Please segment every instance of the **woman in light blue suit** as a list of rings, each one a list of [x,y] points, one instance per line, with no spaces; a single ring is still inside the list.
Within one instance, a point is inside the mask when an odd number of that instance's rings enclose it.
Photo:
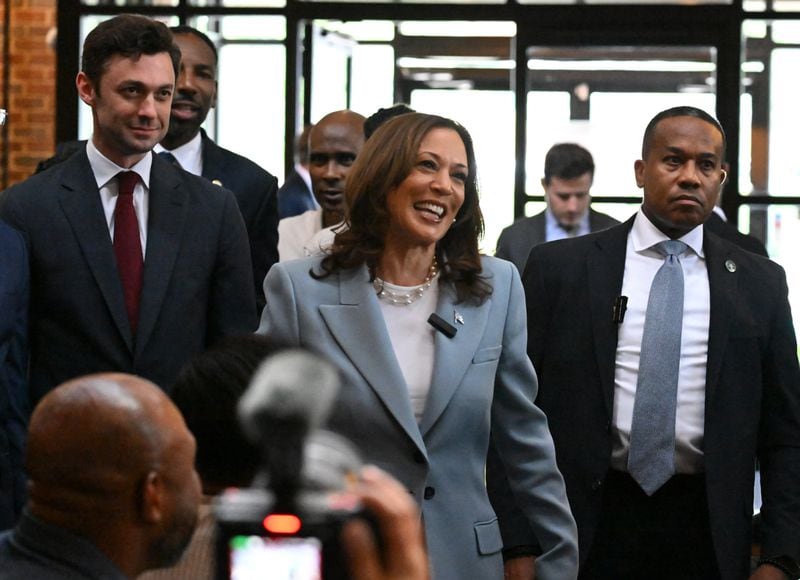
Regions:
[[[434,580],[503,579],[502,544],[496,516],[485,492],[485,460],[491,436],[518,504],[527,517],[543,551],[536,561],[536,579],[566,580],[577,577],[577,536],[544,414],[533,404],[537,389],[535,373],[527,356],[524,296],[516,268],[508,262],[478,255],[478,239],[484,228],[478,201],[474,153],[470,135],[458,124],[442,117],[413,113],[388,121],[369,138],[352,168],[347,183],[348,229],[338,234],[327,256],[275,264],[264,281],[267,304],[259,331],[280,342],[307,347],[338,363],[348,381],[328,423],[359,446],[366,460],[381,467],[403,482],[420,505]]]

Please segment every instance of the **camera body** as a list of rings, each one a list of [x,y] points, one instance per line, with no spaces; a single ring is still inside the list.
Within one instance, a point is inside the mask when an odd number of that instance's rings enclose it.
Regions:
[[[357,497],[347,491],[356,480],[362,465],[360,454],[350,441],[321,427],[334,402],[341,383],[338,371],[325,361],[307,352],[288,350],[268,358],[260,366],[239,403],[239,418],[245,433],[261,447],[263,455],[260,474],[250,488],[229,490],[217,498],[214,507],[216,522],[216,561],[218,580],[283,580],[346,580],[350,575],[340,540],[342,526],[350,519],[365,516]]]
[[[214,507],[217,520],[216,555],[218,580],[282,580],[347,580],[349,573],[343,550],[339,542],[342,526],[351,518],[364,516],[361,506],[352,495],[320,490],[300,490],[291,505],[281,509],[274,494],[268,489],[249,488],[228,491],[218,498]]]

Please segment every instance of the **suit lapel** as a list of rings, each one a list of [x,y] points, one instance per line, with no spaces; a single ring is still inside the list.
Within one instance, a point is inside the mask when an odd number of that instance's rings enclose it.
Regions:
[[[343,351],[396,420],[422,452],[425,447],[411,405],[405,380],[396,358],[386,326],[375,295],[370,284],[367,267],[339,272],[339,282],[340,304],[320,305],[320,313],[327,326]]]
[[[615,362],[618,337],[618,324],[612,321],[612,310],[615,298],[620,295],[623,281],[628,232],[633,224],[632,218],[622,226],[614,228],[596,237],[594,246],[587,254],[586,262],[589,297],[591,308],[591,322],[598,368],[607,412],[610,418],[613,406]]]
[[[84,149],[64,162],[63,180],[59,194],[59,198],[62,209],[72,229],[91,272],[98,286],[115,323],[128,348],[133,350],[132,334],[125,307],[122,286],[119,276],[111,240],[97,184]]]
[[[536,245],[546,242],[546,212],[542,212],[532,217],[530,222],[531,232],[530,236],[532,241],[531,248]]]
[[[440,291],[436,313],[443,319],[452,324],[459,330],[453,338],[449,338],[439,331],[434,333],[435,357],[430,390],[420,425],[423,436],[429,431],[441,415],[461,384],[484,334],[491,305],[491,297],[480,306],[464,303],[456,305],[453,292],[448,285],[439,285]],[[455,322],[456,312],[464,324]]]
[[[202,146],[202,177],[215,184],[225,187],[225,184],[221,181],[222,173],[221,167],[224,161],[221,150],[207,135],[201,128]]]
[[[706,370],[706,408],[709,408],[716,390],[725,349],[728,342],[731,322],[735,308],[739,277],[736,271],[736,263],[729,251],[721,242],[720,238],[704,228],[704,249],[706,257],[710,296],[710,312],[707,365]]]
[[[177,174],[178,170],[165,161],[154,155],[150,181],[147,245],[145,258],[136,349],[137,353],[141,352],[155,326],[172,274],[179,249],[187,213],[188,195]]]

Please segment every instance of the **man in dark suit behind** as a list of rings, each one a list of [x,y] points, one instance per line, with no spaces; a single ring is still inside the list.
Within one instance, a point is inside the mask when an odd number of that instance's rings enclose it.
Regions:
[[[257,323],[251,264],[246,233],[233,193],[179,169],[150,152],[166,133],[180,53],[165,25],[141,16],[122,15],[99,24],[86,38],[77,85],[79,97],[92,108],[94,133],[88,143],[67,160],[5,191],[0,201],[0,215],[23,233],[27,242],[31,270],[30,369],[31,398],[35,402],[56,385],[75,376],[100,371],[118,371],[139,374],[168,390],[183,362],[225,335],[253,331]]]
[[[27,420],[29,413],[27,386],[27,333],[29,290],[29,278],[27,254],[23,236],[0,221],[0,314],[0,530],[12,527],[19,516],[25,500],[25,476],[23,466],[23,452]]]
[[[513,262],[522,273],[531,248],[542,243],[602,230],[619,223],[616,219],[591,209],[590,189],[592,185],[595,167],[591,153],[579,145],[572,143],[560,143],[552,146],[546,156],[542,184],[545,194],[546,210],[534,216],[520,219],[502,231],[497,243],[496,256]]]
[[[662,112],[651,121],[645,133],[641,160],[635,163],[636,182],[645,191],[641,210],[624,224],[581,238],[534,247],[522,277],[528,298],[529,354],[539,374],[538,403],[547,414],[573,512],[578,522],[583,579],[649,578],[738,580],[749,577],[754,470],[757,457],[761,462],[763,539],[761,559],[751,578],[797,578],[800,568],[800,374],[785,275],[782,267],[716,236],[702,225],[712,211],[723,179],[724,135],[716,119],[693,107],[679,107]],[[640,484],[632,458],[633,444],[641,444],[634,429],[640,393],[648,390],[638,381],[645,365],[643,339],[651,282],[665,260],[653,247],[669,239],[685,242],[677,261],[684,280],[683,315],[675,351],[676,394],[650,418],[646,432],[664,436],[664,453],[646,455],[651,466],[658,456],[670,459],[657,486]],[[509,545],[530,543],[512,527],[503,535]],[[664,414],[667,427],[656,430],[651,421]],[[490,485],[497,493],[497,469],[489,469]]]
[[[264,304],[262,285],[267,272],[273,263],[278,262],[278,192],[277,179],[254,162],[214,143],[201,128],[211,108],[216,105],[217,87],[217,51],[213,42],[202,32],[187,26],[171,27],[175,42],[181,50],[181,63],[176,83],[176,90],[172,103],[169,128],[163,140],[153,149],[158,153],[169,152],[183,169],[233,191],[246,225],[250,246],[256,300],[260,311]]]
[[[278,191],[278,213],[280,219],[296,216],[310,210],[318,209],[319,207],[313,192],[309,170],[309,135],[313,125],[307,123],[295,142],[294,167]]]

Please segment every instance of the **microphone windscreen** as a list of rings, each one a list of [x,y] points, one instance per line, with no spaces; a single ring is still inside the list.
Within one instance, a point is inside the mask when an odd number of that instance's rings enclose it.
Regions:
[[[341,384],[339,373],[335,367],[320,357],[303,350],[289,349],[268,357],[258,368],[247,390],[242,396],[238,405],[239,418],[246,435],[256,442],[261,442],[265,431],[273,432],[280,424],[295,425],[303,424],[306,430],[319,428],[327,418]]]

